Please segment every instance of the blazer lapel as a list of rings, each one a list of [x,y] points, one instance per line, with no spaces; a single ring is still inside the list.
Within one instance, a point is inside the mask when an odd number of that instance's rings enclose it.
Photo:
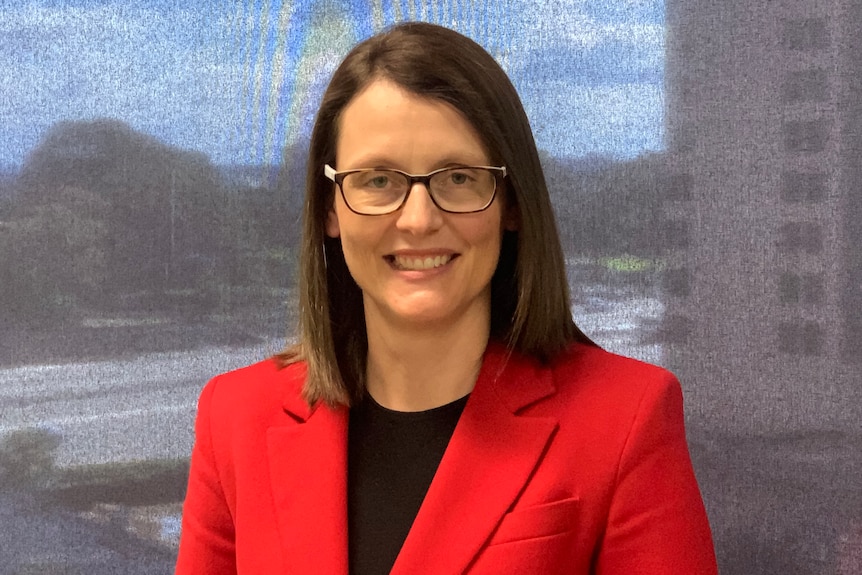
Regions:
[[[284,394],[285,424],[267,429],[267,446],[273,494],[284,558],[290,573],[317,573],[328,575],[344,575],[348,574],[346,499],[348,410],[344,408],[332,409],[322,404],[310,409],[301,398],[297,387]]]
[[[557,425],[556,419],[516,415],[520,409],[555,392],[550,373],[515,355],[510,356],[502,346],[492,344],[486,354],[480,375],[415,520],[392,570],[392,575],[414,575],[420,573],[461,573],[465,571],[524,487],[541,457]]]

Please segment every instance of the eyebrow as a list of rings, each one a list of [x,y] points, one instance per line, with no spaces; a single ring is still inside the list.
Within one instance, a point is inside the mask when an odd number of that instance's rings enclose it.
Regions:
[[[402,170],[398,163],[390,160],[382,156],[371,156],[367,158],[361,158],[361,161],[356,163],[356,165],[349,168],[340,167],[341,170],[348,169],[361,169],[365,168],[384,169],[397,169]],[[490,165],[490,161],[477,159],[473,161],[464,161],[468,158],[455,156],[447,156],[433,163],[433,167],[427,171],[432,171],[443,168],[452,167]]]

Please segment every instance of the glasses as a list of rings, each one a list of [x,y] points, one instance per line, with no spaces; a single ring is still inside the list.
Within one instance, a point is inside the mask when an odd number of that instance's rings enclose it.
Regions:
[[[338,172],[328,164],[324,168],[325,176],[337,184],[348,208],[355,213],[362,215],[382,215],[394,212],[403,206],[415,183],[421,183],[426,187],[434,204],[442,211],[452,213],[470,213],[483,211],[490,206],[496,195],[498,179],[506,178],[506,167],[471,166],[444,168],[421,175],[409,174],[400,170],[368,168]]]

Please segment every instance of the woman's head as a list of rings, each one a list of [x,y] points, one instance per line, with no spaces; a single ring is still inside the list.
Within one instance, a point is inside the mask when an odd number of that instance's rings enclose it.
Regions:
[[[451,30],[425,23],[407,23],[396,26],[357,45],[337,68],[325,93],[313,129],[308,161],[300,285],[300,345],[282,356],[286,360],[301,358],[308,362],[307,399],[348,404],[363,394],[367,345],[362,293],[346,266],[340,238],[329,229],[336,188],[323,172],[324,164],[340,169],[361,167],[340,165],[337,152],[345,109],[374,82],[395,85],[408,94],[449,106],[465,119],[481,143],[490,166],[506,166],[507,177],[499,183],[498,200],[504,206],[507,229],[500,242],[498,262],[491,283],[490,336],[524,353],[546,361],[574,339],[587,340],[572,322],[562,253],[547,189],[529,123],[514,87],[494,59],[475,42]]]
[[[415,94],[386,79],[375,79],[354,97],[340,115],[335,167],[328,172],[338,185],[327,219],[327,237],[335,238],[351,275],[363,294],[364,316],[369,338],[376,330],[398,328],[432,333],[461,334],[482,343],[487,339],[490,322],[491,280],[496,269],[504,226],[514,227],[514,218],[506,218],[503,184],[505,168],[491,166],[490,155],[476,130],[457,109],[447,103]]]

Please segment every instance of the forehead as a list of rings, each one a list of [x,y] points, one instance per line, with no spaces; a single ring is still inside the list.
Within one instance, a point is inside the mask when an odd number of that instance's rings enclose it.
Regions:
[[[390,80],[382,78],[371,82],[352,99],[339,116],[336,145],[336,161],[338,169],[383,165],[400,168],[429,170],[450,163],[488,163],[489,157],[481,136],[465,115],[449,103],[412,92]]]

